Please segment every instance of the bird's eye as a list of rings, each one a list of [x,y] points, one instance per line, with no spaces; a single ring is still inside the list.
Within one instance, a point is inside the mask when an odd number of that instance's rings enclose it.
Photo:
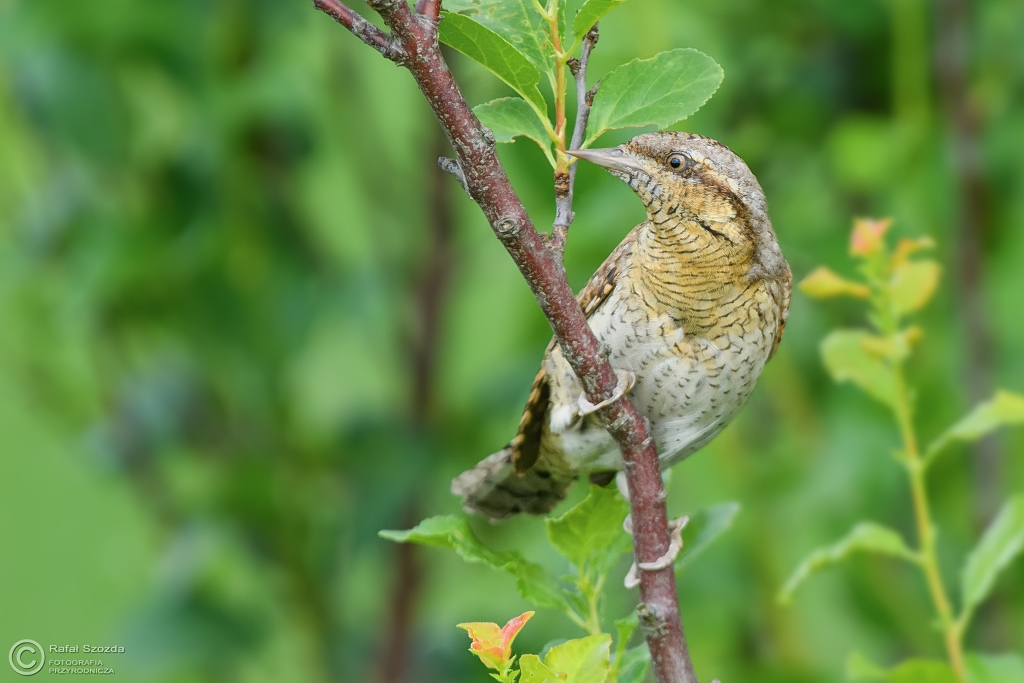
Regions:
[[[686,155],[680,154],[674,154],[668,159],[668,164],[673,170],[677,170],[687,165],[690,160]]]

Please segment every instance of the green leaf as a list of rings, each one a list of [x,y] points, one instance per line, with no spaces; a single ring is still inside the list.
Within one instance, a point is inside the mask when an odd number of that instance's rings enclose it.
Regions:
[[[547,112],[546,103],[538,88],[540,73],[537,68],[526,56],[499,34],[468,17],[450,12],[445,12],[438,28],[439,40],[483,65],[533,104],[542,112]]]
[[[647,676],[651,660],[649,647],[644,643],[624,652],[619,663],[617,683],[643,683]]]
[[[801,563],[788,580],[778,596],[779,601],[784,604],[789,602],[797,588],[813,574],[834,564],[841,562],[855,552],[871,552],[890,556],[917,563],[917,555],[908,547],[898,533],[886,527],[871,522],[863,522],[854,527],[846,536],[832,545],[815,550]]]
[[[946,662],[920,659],[908,660],[902,663],[893,669],[887,670],[872,663],[859,653],[853,652],[847,660],[847,677],[853,681],[863,680],[872,681],[881,681],[885,683],[958,683],[958,679],[950,666]]]
[[[847,280],[825,267],[818,267],[800,282],[799,287],[803,293],[814,298],[822,299],[840,296],[849,296],[863,299],[870,296],[870,289],[864,284]]]
[[[952,441],[972,442],[1003,426],[1009,425],[1024,424],[1024,396],[1016,393],[999,390],[992,399],[977,406],[967,415],[949,429],[928,448],[929,456],[934,456]]]
[[[639,618],[636,609],[627,616],[614,621],[617,633],[617,648],[621,645],[622,650],[627,645],[633,634],[639,625]]]
[[[890,671],[886,679],[887,683],[959,683],[958,679],[949,665],[945,662],[929,660],[916,659],[906,661]]]
[[[545,72],[553,71],[554,66],[554,49],[551,43],[549,29],[546,22],[536,10],[530,0],[445,0],[444,5],[445,10],[467,16],[496,33],[522,53],[538,69]]]
[[[629,642],[633,634],[640,624],[636,609],[627,616],[614,622],[617,633],[615,644],[615,649],[609,673],[608,679],[621,683],[620,674],[626,664],[625,659]]]
[[[736,502],[728,502],[700,510],[692,515],[686,527],[683,531],[683,547],[674,563],[677,571],[686,567],[710,545],[731,527],[741,508],[740,504]]]
[[[523,598],[537,605],[565,611],[569,608],[556,580],[542,566],[526,561],[517,551],[495,552],[482,545],[476,538],[465,519],[452,515],[427,518],[412,529],[403,531],[384,530],[377,534],[382,538],[401,543],[416,543],[422,545],[452,549],[464,560],[471,563],[481,563],[504,571],[516,577],[516,586]]]
[[[1024,548],[1024,495],[1016,495],[1006,503],[969,556],[962,575],[962,593],[964,618],[965,622],[977,607],[988,595],[998,575]]]
[[[908,358],[913,348],[923,335],[923,331],[917,326],[911,326],[893,334],[883,337],[869,334],[862,338],[860,346],[872,356],[879,359],[886,359],[892,362],[899,362]]]
[[[868,350],[867,345],[881,340],[865,331],[859,330],[837,330],[829,334],[821,343],[821,351],[824,365],[835,381],[839,382],[850,381],[877,400],[891,407],[896,406],[897,396],[895,378],[891,368],[880,358]]]
[[[968,653],[966,657],[967,683],[1019,683],[1024,682],[1024,659],[1018,654],[1006,654],[998,655],[974,653]]]
[[[694,49],[687,48],[663,52],[648,60],[634,60],[613,70],[603,78],[595,99],[589,121],[586,147],[607,130],[653,125],[664,128],[693,114],[709,99],[719,86],[723,77],[723,70],[712,58]]]
[[[941,268],[938,263],[930,260],[906,261],[896,268],[889,283],[889,291],[894,312],[898,317],[921,309],[933,296],[937,288],[941,273]]]
[[[630,538],[623,528],[623,522],[629,511],[629,505],[614,488],[592,486],[586,499],[560,517],[546,519],[548,539],[555,548],[581,570],[585,568],[599,576],[607,572],[615,561],[632,546]]]
[[[548,133],[535,110],[524,99],[512,97],[497,99],[474,107],[473,111],[484,125],[493,132],[497,143],[507,143],[519,136],[528,137],[541,147],[550,162],[555,163],[550,149],[551,141]]]
[[[556,579],[540,565],[523,560],[517,553],[511,553],[517,558],[511,568],[507,565],[502,568],[516,577],[516,589],[524,599],[540,606],[567,611],[569,607],[561,588]]]
[[[890,673],[885,669],[868,660],[864,655],[859,652],[855,651],[848,656],[846,664],[846,675],[849,680],[854,681],[859,681],[863,680],[872,681],[885,681]]]
[[[573,22],[572,28],[576,36],[582,36],[595,24],[609,12],[625,2],[627,0],[587,0],[580,9]]]
[[[559,683],[558,675],[544,664],[538,656],[534,654],[524,654],[519,658],[520,676],[519,683]]]
[[[610,655],[611,637],[607,634],[598,634],[579,639],[570,640],[551,648],[543,662],[550,670],[565,675],[564,683],[604,683],[607,677],[610,663]]]

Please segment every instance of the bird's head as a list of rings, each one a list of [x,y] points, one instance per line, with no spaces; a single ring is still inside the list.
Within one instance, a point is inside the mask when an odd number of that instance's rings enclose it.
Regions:
[[[683,229],[700,244],[735,263],[751,263],[751,276],[777,277],[789,271],[769,221],[765,197],[755,177],[743,161],[727,147],[709,138],[683,132],[661,132],[640,135],[617,147],[574,151],[569,154],[601,166],[627,183],[642,200],[653,223]]]

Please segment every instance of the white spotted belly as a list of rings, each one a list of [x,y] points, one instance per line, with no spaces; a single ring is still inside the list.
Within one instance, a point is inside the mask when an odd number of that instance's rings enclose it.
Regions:
[[[714,340],[684,338],[682,327],[668,317],[647,321],[633,303],[619,300],[597,312],[589,321],[599,340],[610,350],[609,359],[615,369],[632,371],[636,376],[636,383],[630,395],[635,406],[648,419],[663,469],[695,452],[717,436],[745,404],[767,359],[770,346],[758,328],[745,335],[727,335]],[[558,350],[549,357],[548,376],[570,379],[552,384],[550,420],[541,448],[558,451],[574,468],[584,471],[621,469],[621,455],[614,441],[593,417],[571,420],[582,390]]]

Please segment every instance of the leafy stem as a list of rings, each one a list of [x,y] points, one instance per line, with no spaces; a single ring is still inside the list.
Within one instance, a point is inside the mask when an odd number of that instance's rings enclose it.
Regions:
[[[899,328],[899,315],[890,290],[890,273],[880,255],[866,263],[865,275],[877,294],[871,298],[875,307],[875,327],[887,338],[892,349],[889,357],[894,382],[893,411],[901,436],[903,450],[899,461],[908,473],[918,538],[917,565],[921,568],[936,612],[939,619],[950,664],[960,681],[966,680],[961,625],[956,618],[944,584],[937,556],[935,527],[927,490],[927,461],[922,457],[914,424],[910,393],[906,381],[904,369],[906,353],[900,352],[902,332]]]
[[[490,675],[500,683],[516,683],[519,676],[519,671],[513,668],[516,658],[512,657],[503,663],[502,668],[496,673]]]
[[[551,41],[554,51],[554,69],[551,75],[555,104],[555,120],[553,141],[556,148],[556,174],[565,173],[568,167],[568,158],[566,154],[566,136],[565,132],[566,122],[566,81],[565,74],[570,53],[563,52],[560,32],[558,0],[551,0],[546,11],[543,15],[548,23]]]
[[[898,361],[894,367],[897,389],[897,403],[895,412],[902,436],[905,456],[904,465],[909,477],[919,544],[917,551],[920,566],[925,577],[930,595],[941,624],[946,648],[951,666],[959,679],[965,681],[965,671],[961,625],[955,617],[943,581],[937,557],[935,526],[931,516],[931,508],[927,492],[925,463],[918,450],[917,440],[910,412],[909,399],[903,372],[902,361]]]
[[[599,591],[595,590],[593,593],[584,595],[579,605],[579,610],[567,607],[564,612],[569,619],[582,630],[589,635],[595,635],[602,632],[598,610]]]
[[[821,266],[801,281],[800,290],[814,298],[850,297],[868,302],[872,330],[846,329],[832,331],[821,343],[822,362],[836,381],[853,383],[892,412],[899,430],[902,448],[894,453],[895,460],[907,470],[918,542],[912,549],[898,532],[875,522],[861,521],[836,543],[815,550],[797,567],[778,596],[784,604],[808,576],[855,553],[868,552],[910,562],[922,570],[948,656],[948,664],[912,659],[888,671],[871,663],[858,652],[852,653],[847,666],[860,677],[887,681],[966,680],[966,669],[978,667],[979,655],[973,653],[965,659],[962,640],[975,609],[990,596],[998,576],[1024,549],[1024,494],[1012,495],[967,557],[960,576],[960,613],[955,615],[937,557],[937,527],[932,517],[926,477],[931,463],[949,444],[973,442],[1006,425],[1024,425],[1024,395],[1001,389],[988,401],[981,402],[923,449],[914,425],[914,394],[906,378],[906,361],[923,332],[917,325],[903,326],[906,316],[924,307],[936,292],[942,267],[934,260],[909,258],[917,252],[935,246],[930,238],[903,238],[891,249],[884,238],[891,220],[857,219],[851,236],[850,253],[859,260],[862,280],[849,280]]]
[[[593,99],[597,90],[597,85],[591,90],[587,90],[587,72],[591,53],[598,41],[598,24],[594,24],[577,43],[582,46],[579,59],[571,58],[566,63],[575,80],[577,108],[569,150],[576,150],[581,148],[590,116]],[[568,162],[567,170],[559,173],[556,166],[555,180],[556,215],[551,234],[550,247],[555,255],[561,260],[564,250],[568,229],[574,219],[574,213],[572,209],[574,188],[578,164],[573,160]],[[558,153],[559,163],[566,159],[564,144],[564,123],[562,133],[562,148]],[[575,52],[576,44],[570,52]]]
[[[592,582],[588,577],[584,577],[580,580],[579,587],[585,601],[587,609],[587,614],[584,622],[583,627],[590,635],[601,633],[602,631],[599,613],[599,600],[604,584],[605,576],[603,575],[598,578],[596,582]]]

